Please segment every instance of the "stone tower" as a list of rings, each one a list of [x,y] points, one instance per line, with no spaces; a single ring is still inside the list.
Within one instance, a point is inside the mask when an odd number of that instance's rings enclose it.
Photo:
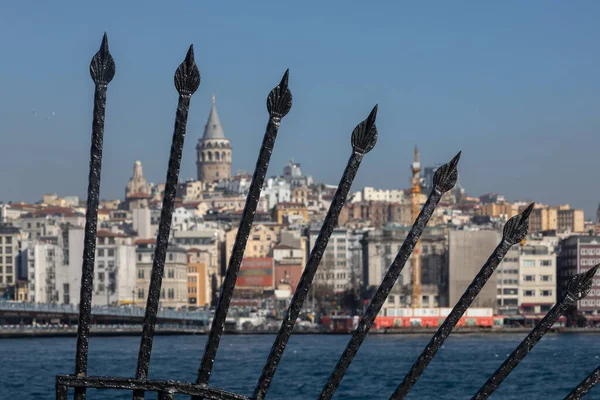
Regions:
[[[212,182],[231,177],[231,148],[229,140],[226,138],[215,107],[215,97],[213,93],[212,100],[212,106],[203,136],[198,142],[196,147],[197,153],[197,174],[198,180],[205,182]]]

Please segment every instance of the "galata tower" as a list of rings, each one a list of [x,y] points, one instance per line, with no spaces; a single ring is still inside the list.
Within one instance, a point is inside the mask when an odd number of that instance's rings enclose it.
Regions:
[[[223,179],[230,178],[231,172],[231,150],[230,141],[225,137],[224,132],[215,107],[215,97],[213,93],[212,100],[212,107],[205,128],[204,133],[202,138],[200,138],[196,147],[197,153],[197,174],[198,180],[205,182],[214,182]]]

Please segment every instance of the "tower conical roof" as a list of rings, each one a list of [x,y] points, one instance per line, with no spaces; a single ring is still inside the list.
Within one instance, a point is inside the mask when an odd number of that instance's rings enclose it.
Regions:
[[[204,130],[203,139],[226,139],[224,133],[221,123],[216,110],[215,101],[215,97],[213,93],[212,100],[212,106],[207,123]]]

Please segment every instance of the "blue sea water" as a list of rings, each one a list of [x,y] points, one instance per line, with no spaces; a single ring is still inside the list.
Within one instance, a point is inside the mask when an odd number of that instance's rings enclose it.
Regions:
[[[561,399],[591,371],[600,365],[600,336],[592,334],[548,334],[503,383],[491,398],[496,399]],[[506,334],[502,335],[454,335],[447,340],[409,395],[408,399],[469,399],[521,341],[525,334]],[[55,399],[54,375],[73,373],[76,338],[44,338],[40,339],[0,339],[0,399]],[[337,392],[336,399],[388,399],[429,339],[428,335],[374,335],[367,338]],[[316,399],[350,336],[334,335],[299,335],[292,337],[275,377],[267,398],[293,400]],[[231,335],[223,337],[211,380],[211,385],[251,396],[274,337],[264,335]],[[207,336],[157,336],[154,342],[150,372],[151,379],[171,379],[194,381]],[[135,371],[139,337],[95,337],[90,339],[89,375],[133,376]],[[88,399],[131,399],[131,392],[89,390]],[[585,399],[600,399],[600,388],[594,388]],[[146,398],[156,398],[154,393]]]

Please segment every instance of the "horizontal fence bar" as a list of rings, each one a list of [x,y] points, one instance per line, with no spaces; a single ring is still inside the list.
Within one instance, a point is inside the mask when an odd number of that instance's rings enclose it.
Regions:
[[[216,388],[209,387],[206,385],[198,385],[186,382],[182,382],[171,380],[142,380],[131,378],[98,376],[96,377],[80,377],[69,375],[60,375],[56,377],[56,386],[79,388],[108,389],[119,389],[137,391],[147,391],[161,393],[175,393],[198,396],[214,400],[251,400],[248,397]]]
[[[574,389],[570,392],[564,400],[579,400],[600,381],[600,367],[598,367],[590,374]]]

